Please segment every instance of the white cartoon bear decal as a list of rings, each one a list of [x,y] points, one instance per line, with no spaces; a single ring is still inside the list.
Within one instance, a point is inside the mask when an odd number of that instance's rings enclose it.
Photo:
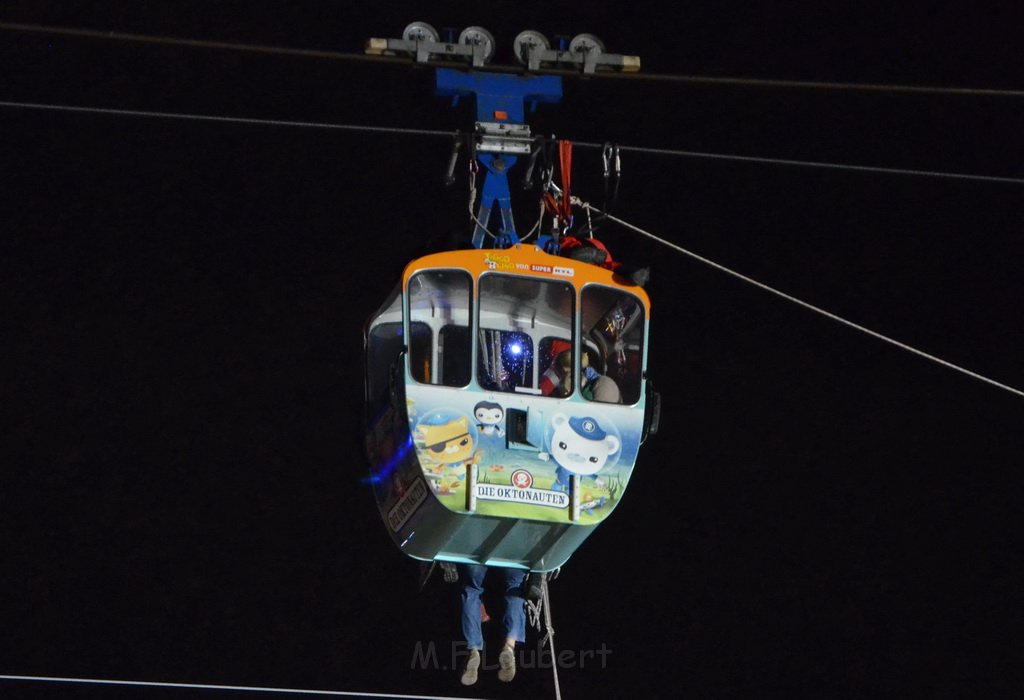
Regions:
[[[606,432],[593,417],[579,417],[569,418],[565,413],[556,413],[552,419],[553,433],[551,438],[549,455],[541,454],[542,459],[549,457],[557,463],[556,478],[552,488],[557,490],[568,491],[572,474],[583,476],[593,476],[603,469],[610,456],[616,453],[621,446],[619,438]]]

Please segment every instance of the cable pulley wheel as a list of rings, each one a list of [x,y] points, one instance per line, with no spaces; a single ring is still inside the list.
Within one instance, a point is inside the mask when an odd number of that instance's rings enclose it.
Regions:
[[[524,30],[516,36],[513,43],[513,47],[516,59],[521,65],[528,65],[530,51],[538,47],[548,51],[551,48],[549,40],[542,34],[535,30]]]
[[[458,43],[468,45],[479,46],[483,46],[483,61],[488,63],[495,53],[495,41],[493,36],[489,31],[482,27],[476,26],[471,26],[463,29],[458,38]]]
[[[438,42],[440,37],[436,29],[431,25],[425,22],[419,21],[415,21],[407,25],[403,31],[402,38],[407,41],[430,42]]]
[[[572,53],[577,53],[599,55],[605,51],[604,43],[595,35],[583,33],[576,36],[570,41],[569,50]]]

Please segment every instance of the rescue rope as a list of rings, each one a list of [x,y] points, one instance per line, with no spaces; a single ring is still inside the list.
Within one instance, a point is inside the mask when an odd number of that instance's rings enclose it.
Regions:
[[[552,664],[553,678],[556,700],[561,700],[560,686],[558,676],[556,652],[553,639],[554,635],[554,630],[551,620],[551,607],[550,602],[547,576],[545,576],[542,582],[542,600],[546,632],[545,638],[550,645]]]
[[[559,167],[561,187],[554,183],[551,176],[552,170],[548,172],[541,193],[541,197],[549,214],[553,217],[554,223],[562,234],[566,233],[571,226],[572,218],[571,186],[572,172],[572,141],[562,139],[557,141],[559,156]]]
[[[930,354],[832,313],[733,270],[697,254],[626,221],[602,211],[574,197],[573,202],[587,210],[592,210],[612,221],[702,263],[811,311],[901,349],[978,380],[1024,398],[1024,391],[992,379]]]
[[[546,644],[550,644],[556,700],[561,700],[560,688],[557,670],[557,659],[553,641],[554,629],[551,620],[551,610],[548,584],[549,574],[540,574],[541,578],[540,593],[540,598],[536,603],[528,596],[525,601],[530,626],[539,631],[542,629],[541,621],[543,617],[545,634],[540,638],[538,653],[542,650]],[[552,578],[556,577],[559,570],[557,569],[549,576]]]

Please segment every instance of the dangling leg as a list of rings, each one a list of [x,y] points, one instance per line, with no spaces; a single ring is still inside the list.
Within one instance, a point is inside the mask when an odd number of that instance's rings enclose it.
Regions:
[[[483,646],[481,623],[481,599],[486,571],[486,566],[471,564],[459,565],[462,587],[461,595],[462,607],[462,631],[468,648],[472,650],[481,650]]]
[[[481,598],[486,569],[483,565],[459,565],[460,579],[462,583],[461,601],[462,605],[462,629],[468,650],[467,660],[461,676],[461,682],[465,685],[473,685],[477,680],[480,663],[480,651],[483,647],[483,643],[481,623]]]
[[[505,593],[505,609],[504,622],[506,634],[506,639],[499,656],[499,669],[498,676],[500,681],[509,682],[514,678],[516,672],[515,653],[515,644],[525,642],[526,613],[523,587],[527,574],[525,570],[506,568],[505,573],[506,588]]]

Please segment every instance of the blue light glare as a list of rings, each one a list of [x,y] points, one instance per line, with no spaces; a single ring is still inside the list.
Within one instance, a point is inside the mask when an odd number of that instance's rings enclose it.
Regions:
[[[521,344],[517,343],[512,343],[508,349],[511,354],[517,356],[521,354],[523,349]]]
[[[371,475],[362,479],[362,483],[380,483],[389,478],[396,469],[403,461],[414,445],[411,433],[406,440],[401,444],[391,458],[382,464],[371,465]]]

